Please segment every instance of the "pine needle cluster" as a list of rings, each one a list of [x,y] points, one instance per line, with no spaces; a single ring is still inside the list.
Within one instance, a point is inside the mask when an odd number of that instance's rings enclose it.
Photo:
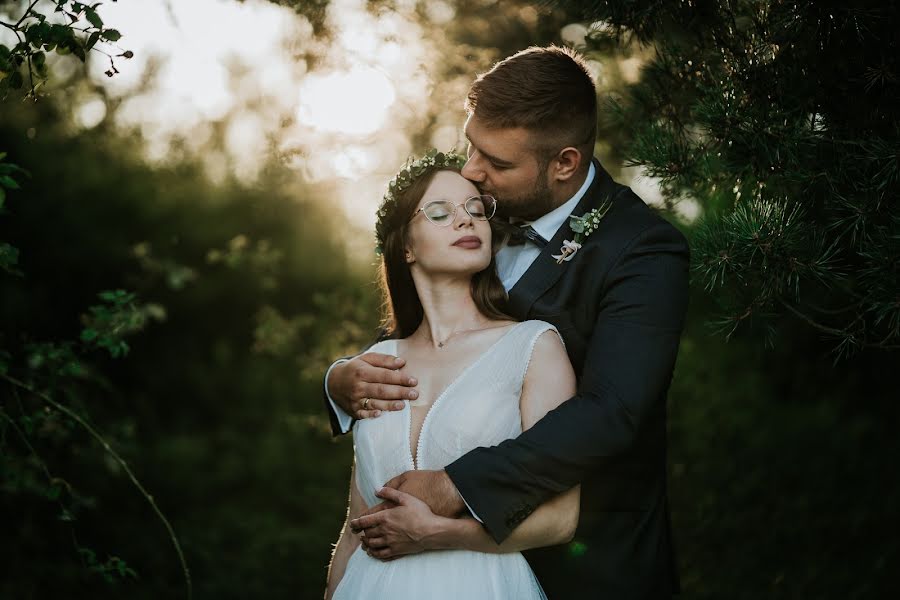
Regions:
[[[638,45],[650,53],[639,78],[621,97],[607,99],[601,118],[631,131],[625,161],[659,180],[668,203],[692,197],[704,210],[693,239],[694,271],[700,282],[722,302],[722,315],[716,322],[728,336],[744,325],[760,325],[772,343],[780,318],[797,318],[832,339],[838,358],[865,347],[900,349],[900,98],[900,7],[896,3],[735,0],[684,0],[677,2],[618,0],[606,2],[557,2],[566,11],[592,24],[585,53]]]

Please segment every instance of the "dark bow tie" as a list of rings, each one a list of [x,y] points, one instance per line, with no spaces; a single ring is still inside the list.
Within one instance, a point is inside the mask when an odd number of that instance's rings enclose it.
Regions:
[[[541,236],[532,226],[519,226],[500,219],[497,219],[491,223],[493,228],[506,236],[506,244],[509,246],[517,246],[525,243],[530,242],[541,248],[547,245],[548,241]]]
[[[524,244],[526,242],[530,242],[541,248],[545,247],[547,245],[548,241],[544,238],[531,226],[527,226],[525,227],[515,227],[516,231],[512,231],[508,240],[507,241],[507,246],[515,246]]]

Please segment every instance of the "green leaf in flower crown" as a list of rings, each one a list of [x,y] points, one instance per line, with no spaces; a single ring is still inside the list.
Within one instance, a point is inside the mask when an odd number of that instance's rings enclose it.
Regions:
[[[443,163],[445,156],[443,153],[439,152],[434,156],[435,161],[438,162]]]

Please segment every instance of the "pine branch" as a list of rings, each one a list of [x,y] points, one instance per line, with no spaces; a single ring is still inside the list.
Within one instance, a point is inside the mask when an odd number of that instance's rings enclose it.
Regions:
[[[641,79],[608,105],[609,123],[631,131],[624,153],[627,163],[660,180],[664,201],[669,208],[684,196],[701,204],[705,214],[693,236],[694,268],[704,286],[731,307],[718,324],[727,336],[751,320],[763,322],[791,312],[783,302],[797,310],[811,328],[842,338],[837,353],[844,355],[860,347],[894,348],[900,336],[900,312],[897,295],[900,218],[897,191],[900,187],[900,57],[894,45],[900,20],[900,6],[853,6],[815,3],[720,0],[665,4],[627,0],[587,4],[585,20],[605,22],[604,28],[624,40],[630,32],[655,51],[641,69]],[[574,2],[561,2],[575,11]]]

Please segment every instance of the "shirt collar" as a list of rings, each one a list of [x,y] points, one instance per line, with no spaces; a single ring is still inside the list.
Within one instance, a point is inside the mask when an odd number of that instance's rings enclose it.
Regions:
[[[578,191],[568,200],[563,204],[531,223],[532,228],[545,239],[549,240],[553,238],[558,230],[565,222],[587,191],[594,179],[596,171],[593,161],[591,161],[586,179]]]

